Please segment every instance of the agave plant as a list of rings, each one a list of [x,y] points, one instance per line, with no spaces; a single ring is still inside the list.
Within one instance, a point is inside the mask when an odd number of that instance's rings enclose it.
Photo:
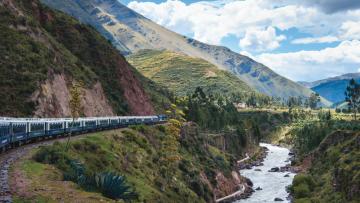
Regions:
[[[85,174],[85,168],[83,164],[78,161],[74,160],[71,160],[69,165],[71,170],[65,173],[64,175],[64,179],[66,180],[70,180],[75,182],[81,186],[86,186],[88,181],[88,179]]]
[[[137,193],[133,190],[131,186],[128,185],[125,177],[124,176],[116,175],[115,173],[107,172],[103,172],[105,173],[100,173],[95,175],[95,181],[97,188],[101,191],[103,195],[113,199],[120,199],[127,200],[136,199],[137,197]]]

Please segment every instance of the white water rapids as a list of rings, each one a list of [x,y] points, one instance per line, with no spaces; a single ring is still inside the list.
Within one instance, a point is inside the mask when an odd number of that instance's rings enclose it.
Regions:
[[[263,163],[265,165],[261,166],[254,167],[251,169],[245,169],[240,171],[241,175],[242,175],[250,179],[253,183],[253,189],[256,191],[247,199],[237,200],[236,203],[252,203],[275,202],[274,198],[280,198],[286,202],[291,202],[285,198],[289,197],[286,191],[286,186],[291,185],[293,179],[295,175],[294,173],[284,172],[268,172],[271,168],[284,166],[291,162],[284,162],[290,158],[288,154],[289,150],[286,148],[275,146],[274,145],[261,143],[260,145],[269,149],[268,154]],[[262,188],[262,190],[255,190],[258,187]],[[287,174],[289,174],[289,177],[283,177]],[[256,169],[260,169],[262,171],[256,171]]]

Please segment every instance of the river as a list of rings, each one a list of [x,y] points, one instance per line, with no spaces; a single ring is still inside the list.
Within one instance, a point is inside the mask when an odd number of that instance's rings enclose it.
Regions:
[[[269,149],[268,154],[263,163],[263,166],[254,167],[251,169],[245,169],[240,171],[241,175],[242,175],[250,179],[253,183],[253,189],[256,191],[247,199],[237,200],[236,203],[252,203],[275,202],[274,198],[280,198],[286,202],[291,202],[285,198],[289,197],[286,191],[286,186],[291,185],[293,179],[295,174],[287,172],[268,172],[271,168],[285,166],[289,162],[284,162],[290,158],[289,154],[289,150],[286,148],[276,146],[269,144],[261,143],[260,146],[263,146]],[[258,187],[262,188],[262,190],[255,190]],[[289,173],[289,177],[285,177],[283,176]],[[256,169],[260,169],[262,171],[256,171]]]

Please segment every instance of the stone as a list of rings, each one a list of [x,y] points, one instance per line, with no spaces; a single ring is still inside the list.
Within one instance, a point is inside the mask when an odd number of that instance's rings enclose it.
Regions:
[[[271,168],[268,172],[279,172],[280,171],[279,167],[275,167]]]
[[[279,198],[275,198],[274,201],[285,201],[283,199]]]

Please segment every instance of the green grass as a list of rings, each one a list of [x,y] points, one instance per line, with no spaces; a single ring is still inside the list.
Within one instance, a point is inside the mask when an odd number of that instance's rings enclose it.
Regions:
[[[359,187],[360,181],[360,172],[358,168],[360,164],[360,157],[359,142],[360,134],[355,132],[352,133],[343,131],[338,131],[326,137],[320,148],[313,152],[314,156],[310,170],[304,174],[300,174],[295,177],[293,182],[292,191],[295,198],[295,202],[349,202],[354,203],[360,201],[360,196],[356,189]]]
[[[226,71],[221,70],[212,64],[204,60],[197,58],[193,58],[185,55],[167,51],[143,50],[128,57],[128,61],[143,74],[150,79],[153,80],[160,85],[167,87],[178,96],[185,96],[194,92],[197,87],[202,87],[206,93],[226,95],[248,93],[253,91],[248,85],[232,74]]]
[[[61,143],[57,143],[52,146],[42,147],[35,155],[34,159],[47,164],[52,164],[65,173],[68,169],[67,162],[59,160],[57,157],[63,157],[67,159],[80,161],[85,167],[85,173],[89,175],[107,171],[114,172],[125,176],[130,185],[134,188],[139,195],[139,202],[147,201],[150,202],[206,202],[213,198],[208,185],[204,182],[200,176],[200,172],[207,174],[207,178],[215,185],[215,179],[216,171],[220,171],[227,177],[231,177],[232,164],[234,160],[232,155],[225,153],[214,147],[205,146],[206,140],[205,134],[198,134],[196,129],[188,130],[189,135],[179,140],[178,151],[182,159],[174,167],[161,160],[167,148],[162,143],[166,136],[173,136],[165,133],[169,130],[167,125],[161,128],[157,126],[133,126],[128,129],[96,133],[80,139],[72,141],[68,152],[63,151],[65,146]],[[29,164],[24,164],[33,171],[37,171],[37,165]],[[171,171],[171,180],[168,180],[165,171]]]
[[[22,169],[27,175],[28,176],[33,176],[33,175],[37,176],[43,173],[45,168],[44,164],[39,163],[31,160],[27,160],[23,162]]]

